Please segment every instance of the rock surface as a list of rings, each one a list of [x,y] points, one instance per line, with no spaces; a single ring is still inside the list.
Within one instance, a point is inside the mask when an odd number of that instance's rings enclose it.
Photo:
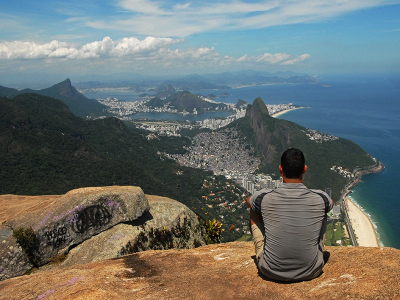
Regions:
[[[21,250],[12,234],[17,228],[32,228],[34,232],[34,240],[33,255],[36,265],[46,264],[58,255],[66,253],[72,247],[97,234],[122,222],[136,221],[144,212],[149,210],[148,202],[143,192],[139,187],[125,186],[112,186],[110,187],[100,187],[84,188],[73,190],[61,196],[55,196],[54,199],[44,197],[43,204],[39,201],[30,202],[30,197],[25,198],[27,207],[21,211],[17,210],[18,205],[14,205],[14,212],[8,208],[4,210],[10,214],[1,213],[2,233],[6,232],[4,228],[12,229],[5,234],[0,246],[1,262],[0,260],[1,279],[19,275],[29,266],[29,260],[21,254]],[[22,263],[17,269],[14,264],[4,261],[4,257],[12,257],[8,250],[5,254],[3,244],[8,248],[12,247],[19,250],[13,255],[20,255]],[[0,206],[10,204],[8,198],[3,196],[0,200]],[[36,196],[34,200],[41,198]]]
[[[36,197],[6,195],[0,196],[0,205],[3,209],[0,213],[0,267],[0,281],[22,275],[34,267],[32,258],[36,259],[40,268],[46,270],[120,257],[126,254],[152,249],[191,248],[206,245],[204,229],[198,216],[182,203],[168,198],[158,196],[144,195],[141,189],[136,187],[115,187],[87,188],[74,190],[62,196],[34,196]],[[18,227],[33,228],[36,240],[34,257],[26,255],[13,236],[13,230]],[[56,265],[51,263],[43,265],[51,260],[62,261]]]
[[[0,266],[0,280],[2,280],[16,276],[22,275],[32,268],[33,266],[26,255],[13,237],[12,234],[13,231],[9,225],[6,225],[9,220],[22,218],[25,216],[37,216],[42,210],[46,210],[62,196],[28,196],[6,195],[0,195]]]
[[[71,250],[66,259],[56,267],[70,266],[76,264],[81,264],[106,259],[119,257],[125,254],[133,253],[146,250],[158,250],[176,248],[193,248],[206,244],[198,218],[195,213],[182,203],[165,197],[146,195],[151,209],[147,212],[138,220],[127,224],[119,224],[87,240]]]
[[[288,284],[273,282],[260,276],[254,263],[254,250],[252,242],[235,242],[231,243],[209,245],[193,249],[152,250],[129,255],[117,259],[101,261],[54,270],[43,271],[10,279],[0,282],[0,299],[400,299],[400,251],[392,248],[327,247],[330,256],[321,276],[310,281]]]

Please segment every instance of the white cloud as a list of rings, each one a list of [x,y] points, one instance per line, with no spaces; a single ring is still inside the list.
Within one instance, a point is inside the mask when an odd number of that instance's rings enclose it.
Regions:
[[[179,4],[169,0],[160,0],[156,1],[146,0],[122,0],[117,3],[118,7],[123,8],[125,13],[117,18],[108,20],[93,20],[85,24],[97,28],[127,31],[142,35],[163,36],[177,36],[184,37],[192,34],[214,30],[248,29],[263,28],[279,25],[318,21],[344,14],[349,12],[372,7],[386,5],[399,1],[367,0],[308,0],[302,1],[294,0],[280,1],[272,0],[256,1],[251,3],[237,0],[225,1],[196,1]]]
[[[307,60],[311,57],[309,54],[305,54],[301,55],[296,58],[284,61],[283,63],[282,61],[282,65],[293,65],[293,64]]]
[[[22,41],[6,42],[0,43],[0,59],[29,59],[52,58],[87,59],[88,58],[121,56],[132,55],[154,51],[158,49],[181,41],[168,38],[162,38],[148,37],[143,40],[131,37],[122,39],[120,42],[116,43],[110,37],[106,37],[101,41],[96,41],[86,44],[79,48],[69,44],[55,40],[49,43],[40,44],[32,42],[20,42]]]
[[[275,53],[277,54],[264,53],[263,55],[254,57],[256,61],[261,62],[265,61],[273,64],[278,63],[285,61],[287,61],[290,57],[291,56],[285,53]]]
[[[174,49],[174,44],[184,41],[180,39],[148,37],[142,40],[134,37],[127,37],[114,42],[110,37],[105,37],[101,40],[88,43],[80,47],[56,40],[42,44],[31,42],[6,42],[0,43],[0,59],[3,63],[14,62],[19,65],[20,60],[30,60],[29,66],[41,65],[47,68],[63,65],[64,70],[73,68],[77,71],[82,68],[82,73],[91,70],[105,69],[116,72],[137,70],[151,70],[177,72],[190,69],[207,70],[230,66],[240,68],[258,68],[263,66],[280,65],[293,65],[298,64],[310,58],[310,54],[302,54],[298,56],[294,56],[287,53],[265,53],[261,55],[252,55],[244,54],[237,57],[226,55],[222,55],[213,47],[184,48]],[[84,64],[79,60],[85,60]]]

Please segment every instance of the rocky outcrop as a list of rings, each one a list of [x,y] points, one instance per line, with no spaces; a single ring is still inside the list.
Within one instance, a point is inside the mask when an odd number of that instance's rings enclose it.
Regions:
[[[205,245],[203,229],[196,214],[180,202],[164,197],[146,195],[150,206],[150,210],[142,215],[137,221],[123,224],[119,224],[89,239],[71,250],[66,259],[59,264],[52,266],[56,268],[91,262],[112,258],[116,258],[128,254],[148,250],[158,250],[176,248],[192,248]]]
[[[162,197],[152,196],[145,196],[142,190],[137,187],[127,187],[114,186],[110,187],[83,188],[71,191],[61,196],[28,197],[7,195],[0,196],[0,207],[4,208],[0,216],[0,280],[24,274],[34,266],[39,267],[51,261],[65,259],[60,266],[67,266],[110,258],[114,258],[130,253],[151,249],[190,248],[205,244],[202,227],[197,216],[184,205],[174,200]],[[27,231],[31,228],[30,235],[25,235],[24,239],[31,237],[33,241],[28,250],[21,248],[14,235],[21,228]]]
[[[137,187],[97,187],[95,188],[83,188],[71,191],[59,198],[57,202],[48,209],[34,215],[25,215],[19,218],[9,220],[6,224],[14,230],[18,228],[32,228],[34,231],[34,246],[33,255],[36,260],[35,264],[40,265],[46,264],[53,258],[68,251],[68,249],[101,232],[122,222],[133,221],[140,217],[143,213],[149,209],[148,203],[142,190]]]
[[[174,249],[168,250],[146,251],[111,260],[107,260],[60,269],[49,270],[19,277],[0,282],[0,299],[150,299],[398,299],[400,295],[400,251],[392,248],[327,247],[327,251],[330,255],[322,275],[310,281],[287,284],[270,281],[260,275],[254,262],[254,245],[250,242],[235,242],[231,243],[209,245],[193,249],[183,250]]]

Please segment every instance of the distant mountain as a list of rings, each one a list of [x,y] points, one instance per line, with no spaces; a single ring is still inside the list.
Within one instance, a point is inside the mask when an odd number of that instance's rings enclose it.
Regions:
[[[90,81],[77,83],[76,86],[81,90],[85,89],[88,90],[98,88],[107,88],[128,87],[136,92],[145,91],[150,86],[157,86],[156,93],[160,92],[160,87],[163,88],[169,85],[173,86],[178,90],[182,91],[187,90],[191,91],[204,90],[214,90],[229,89],[233,86],[248,85],[254,85],[284,83],[294,84],[298,83],[305,84],[321,84],[315,77],[302,73],[297,73],[288,71],[272,73],[271,72],[248,70],[242,70],[213,74],[206,74],[202,75],[196,74],[192,74],[185,76],[179,76],[175,75],[152,77],[135,75],[131,77],[126,74],[118,74],[112,77],[104,77],[104,81],[99,82],[98,78]],[[164,95],[153,95],[163,99]],[[118,77],[122,78],[118,82],[114,79]]]
[[[107,107],[101,104],[97,101],[93,99],[88,99],[82,94],[77,91],[75,87],[72,86],[70,79],[67,79],[46,89],[36,90],[28,89],[24,89],[20,91],[13,89],[2,87],[0,85],[0,97],[6,97],[11,98],[21,94],[28,93],[33,93],[47,96],[59,99],[65,103],[71,110],[75,115],[85,118],[86,117],[97,117],[107,115],[106,111]]]
[[[0,96],[3,97],[13,98],[14,97],[20,93],[17,89],[9,88],[2,86],[0,86]]]
[[[155,91],[157,93],[156,96],[156,97],[163,98],[169,97],[171,95],[175,94],[176,92],[175,88],[170,84],[162,84],[158,86]]]
[[[333,165],[341,166],[345,169],[352,171],[356,168],[360,168],[376,164],[371,156],[367,153],[359,146],[349,140],[340,138],[323,141],[318,142],[307,137],[308,129],[295,123],[288,121],[271,117],[268,112],[266,105],[261,98],[256,98],[252,105],[248,105],[245,117],[237,120],[229,125],[229,127],[235,127],[241,132],[245,142],[249,143],[254,146],[261,160],[260,172],[272,174],[279,174],[278,169],[281,154],[288,148],[293,147],[299,148],[303,151],[306,158],[306,163],[309,167],[305,177],[305,184],[310,188],[316,188],[320,189],[331,188],[334,193],[335,199],[338,199],[340,192],[347,182],[345,178],[330,169]]]
[[[319,81],[315,78],[308,75],[302,74],[298,74],[291,72],[279,73],[273,74],[269,73],[252,71],[248,71],[232,72],[227,72],[220,74],[211,74],[207,75],[207,80],[215,83],[216,84],[239,84],[243,85],[250,84],[276,84],[283,83],[296,84],[300,83],[305,84],[319,84]]]
[[[213,89],[217,90],[222,89],[229,89],[230,87],[226,85],[221,85],[217,84],[208,78],[195,74],[187,76],[177,79],[164,81],[163,85],[169,84],[175,87],[179,90],[189,90],[193,91],[196,90]]]
[[[226,109],[227,105],[220,103],[214,103],[203,100],[202,98],[187,91],[179,92],[174,93],[168,97],[164,100],[159,99],[161,98],[156,97],[149,101],[146,105],[153,108],[162,107],[168,103],[168,108],[176,109],[180,112],[186,111],[192,113],[195,108],[197,112],[200,113],[207,111],[212,111]]]

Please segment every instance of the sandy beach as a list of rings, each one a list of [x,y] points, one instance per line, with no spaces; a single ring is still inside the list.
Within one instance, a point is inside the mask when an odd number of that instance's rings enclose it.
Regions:
[[[299,108],[294,108],[281,111],[277,113],[270,115],[275,118],[284,114],[290,111],[300,109],[304,107],[297,107]]]
[[[346,199],[346,205],[351,224],[356,235],[359,246],[370,247],[379,247],[379,241],[373,225],[369,217],[348,198],[344,198]]]

